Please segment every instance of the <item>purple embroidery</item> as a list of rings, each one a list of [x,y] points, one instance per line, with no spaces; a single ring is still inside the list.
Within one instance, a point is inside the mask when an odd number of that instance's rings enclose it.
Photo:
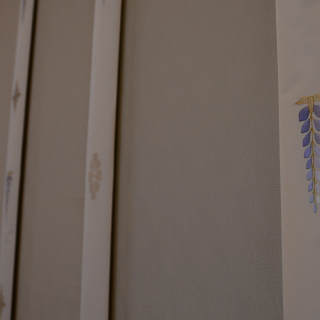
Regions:
[[[320,204],[320,132],[318,133],[315,131],[320,131],[320,119],[315,118],[320,116],[320,105],[315,105],[314,102],[316,101],[320,101],[320,95],[319,93],[312,96],[302,97],[296,104],[300,105],[303,104],[308,104],[300,110],[298,117],[300,122],[302,122],[301,133],[305,134],[302,143],[303,147],[306,147],[304,151],[304,156],[307,160],[306,164],[306,168],[308,171],[306,177],[309,182],[308,185],[308,192],[312,193],[309,198],[310,203],[313,203],[313,212],[316,213],[317,211],[317,204]]]

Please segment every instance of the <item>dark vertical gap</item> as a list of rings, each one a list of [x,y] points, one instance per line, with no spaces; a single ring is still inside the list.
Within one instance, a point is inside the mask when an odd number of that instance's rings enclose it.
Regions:
[[[115,260],[117,249],[116,237],[117,233],[117,215],[116,210],[118,198],[117,190],[118,174],[119,150],[120,141],[121,125],[121,87],[123,68],[124,35],[125,25],[125,16],[126,0],[122,0],[121,10],[119,50],[118,71],[117,99],[116,107],[115,130],[114,155],[114,172],[113,189],[112,212],[111,239],[110,269],[109,284],[109,315],[108,319],[110,320],[114,318],[114,300],[113,291],[115,283],[116,263],[116,258]]]
[[[25,112],[22,144],[21,157],[20,186],[19,187],[18,209],[17,216],[17,227],[15,249],[14,275],[13,280],[12,300],[11,313],[11,320],[16,320],[16,306],[17,302],[18,282],[18,278],[21,234],[22,214],[24,187],[25,170],[27,147],[27,138],[29,117],[30,103],[31,92],[32,82],[32,71],[34,54],[35,40],[36,28],[37,14],[38,4],[38,0],[34,0],[33,16],[31,33],[28,71],[26,93],[25,108]]]

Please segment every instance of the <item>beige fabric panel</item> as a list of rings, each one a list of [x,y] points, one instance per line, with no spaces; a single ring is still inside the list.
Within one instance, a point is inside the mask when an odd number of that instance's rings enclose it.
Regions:
[[[320,2],[315,0],[306,1],[302,0],[277,0],[278,61],[279,77],[280,131],[281,179],[282,230],[284,315],[284,320],[298,320],[302,319],[319,320],[320,310],[319,298],[320,294],[320,258],[319,254],[320,236],[320,207],[318,173],[319,168],[317,153],[319,146],[317,136],[317,109],[320,102],[316,95],[320,93],[318,66],[320,62],[319,52],[320,48],[319,38],[318,17],[320,13]],[[305,122],[299,111],[306,107],[314,110],[311,116],[314,120],[310,120],[310,144],[306,143],[305,136],[309,133],[301,129]],[[309,158],[312,161],[312,169],[306,170],[310,166],[305,164]],[[308,144],[313,145],[308,159],[307,150]],[[311,97],[305,101],[301,97]],[[315,198],[313,203],[311,196]]]
[[[107,2],[96,0],[95,5],[92,52],[88,131],[87,148],[86,185],[84,211],[83,245],[82,264],[81,303],[80,320],[108,320],[109,309],[110,275],[113,199],[114,175],[115,127],[116,118],[117,100],[119,47],[121,18],[121,0],[111,0]]]
[[[14,66],[14,62],[16,49],[19,14],[19,9],[20,1],[16,0],[8,1],[4,0],[0,0],[0,71],[1,69],[0,76],[0,207],[2,209],[4,189],[5,172],[7,148],[9,124],[10,109],[11,103]]]
[[[94,0],[57,1],[44,0],[39,1],[33,69],[26,166],[24,193],[22,228],[20,247],[16,320],[78,320],[80,315],[80,293],[84,204],[85,167],[90,77]]]
[[[282,319],[282,290],[281,259],[278,101],[277,78],[275,2],[268,0],[222,0],[212,1],[170,0],[156,1],[126,0],[125,5],[118,148],[116,219],[113,274],[113,320],[171,319],[272,320]]]

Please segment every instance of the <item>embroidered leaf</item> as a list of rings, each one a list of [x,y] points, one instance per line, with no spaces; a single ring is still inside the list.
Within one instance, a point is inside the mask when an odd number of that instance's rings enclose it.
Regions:
[[[320,93],[318,93],[313,96],[314,101],[319,101],[320,99]]]
[[[310,195],[309,202],[312,203],[314,202],[314,195],[313,193]]]
[[[313,190],[313,180],[309,183],[308,188],[308,190],[309,192]]]
[[[304,106],[304,108],[300,110],[299,115],[299,120],[300,122],[308,119],[309,115],[309,109],[307,105],[305,108]]]
[[[310,139],[311,131],[304,137],[303,142],[303,147],[304,147],[310,144]]]
[[[317,207],[315,203],[314,202],[313,208],[313,212],[316,213],[317,211]]]
[[[313,110],[316,116],[319,117],[320,117],[320,105],[314,105],[314,109]]]
[[[310,117],[307,121],[306,120],[302,126],[301,130],[301,134],[302,133],[308,132],[310,128]]]
[[[305,97],[303,97],[296,102],[295,104],[300,105],[298,104],[303,104],[308,103],[308,98],[310,97],[307,96]]]
[[[310,169],[312,165],[312,158],[311,158],[307,161],[306,165],[306,169]]]
[[[317,180],[320,182],[320,172],[316,171],[315,170],[315,175]]]
[[[311,145],[310,145],[305,149],[304,154],[304,158],[309,158],[311,154]]]
[[[313,176],[313,170],[311,169],[307,174],[307,180],[310,180]]]
[[[320,131],[320,120],[315,120],[314,118],[313,122],[314,120],[314,126],[316,129],[316,130]]]

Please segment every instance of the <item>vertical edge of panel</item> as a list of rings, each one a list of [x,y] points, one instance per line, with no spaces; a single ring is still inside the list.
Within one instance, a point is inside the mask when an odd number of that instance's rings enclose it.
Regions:
[[[14,275],[17,233],[17,227],[20,193],[22,155],[24,136],[29,70],[32,30],[34,15],[34,0],[22,0],[20,6],[19,22],[14,71],[12,93],[12,98],[10,108],[10,117],[6,167],[4,195],[2,214],[0,264],[0,320],[10,320],[11,317]]]
[[[104,320],[108,318],[109,308],[108,304],[109,296],[111,237],[114,165],[114,146],[117,91],[121,9],[121,0],[96,0],[95,7],[90,93],[86,166],[86,178],[83,251],[81,293],[81,320]]]

